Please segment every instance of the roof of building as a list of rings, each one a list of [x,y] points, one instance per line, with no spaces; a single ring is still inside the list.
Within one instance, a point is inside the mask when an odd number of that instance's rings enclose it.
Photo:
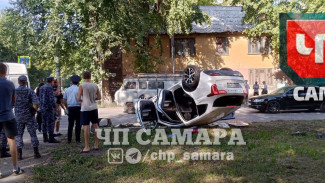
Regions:
[[[245,29],[253,26],[249,25],[244,25],[242,24],[242,20],[245,14],[242,10],[242,6],[200,6],[201,10],[209,15],[211,20],[211,24],[212,25],[208,26],[204,23],[202,25],[194,23],[192,23],[192,32],[190,33],[214,33],[235,32],[241,32]]]

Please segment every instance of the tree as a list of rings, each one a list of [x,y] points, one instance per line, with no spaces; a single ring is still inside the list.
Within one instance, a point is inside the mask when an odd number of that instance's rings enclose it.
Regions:
[[[202,13],[198,7],[198,0],[151,0],[135,1],[115,0],[107,1],[101,0],[95,1],[85,0],[87,1],[71,0],[64,1],[60,0],[47,1],[37,0],[16,0],[15,7],[10,10],[32,21],[26,28],[31,28],[34,42],[29,49],[34,49],[35,54],[34,57],[41,61],[36,66],[47,69],[53,69],[55,64],[55,58],[58,60],[64,74],[71,74],[72,71],[79,72],[83,70],[95,71],[95,79],[99,79],[105,76],[105,72],[98,72],[104,60],[112,54],[111,50],[118,46],[122,47],[124,51],[129,52],[134,54],[136,58],[134,65],[135,70],[139,72],[149,72],[162,61],[150,55],[150,50],[153,46],[160,47],[160,35],[164,30],[171,36],[177,33],[189,33],[191,30],[191,23],[194,21],[198,23],[208,22],[208,16]],[[147,44],[149,35],[154,35],[157,44],[151,45]]]
[[[294,84],[293,81],[281,70],[280,69],[276,70],[273,74],[274,78],[281,81],[282,82],[286,82],[290,85],[293,85]]]
[[[325,12],[325,1],[311,0],[300,0],[302,1],[294,0],[233,0],[232,4],[234,5],[239,4],[243,6],[243,11],[245,11],[245,15],[242,23],[254,25],[254,27],[245,30],[244,33],[246,33],[251,37],[255,37],[263,35],[267,35],[269,39],[268,40],[272,48],[272,54],[275,61],[274,65],[277,65],[279,61],[279,13],[321,13]]]

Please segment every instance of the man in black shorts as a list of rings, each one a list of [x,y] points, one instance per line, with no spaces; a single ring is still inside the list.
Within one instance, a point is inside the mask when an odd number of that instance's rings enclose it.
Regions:
[[[18,165],[17,155],[16,140],[17,130],[17,126],[12,109],[15,102],[15,89],[14,84],[6,79],[7,68],[5,64],[1,63],[0,64],[0,102],[0,132],[3,128],[8,140],[8,141],[10,148],[10,153],[11,155],[14,168],[13,171],[14,175],[18,175],[23,173],[23,171]],[[1,177],[1,172],[0,174],[0,179]]]
[[[81,104],[81,124],[83,127],[84,132],[85,146],[82,150],[81,153],[87,153],[90,151],[89,142],[89,132],[90,128],[89,126],[90,122],[91,122],[95,130],[95,142],[93,148],[92,146],[92,150],[98,150],[98,139],[96,131],[97,128],[98,130],[98,109],[96,100],[100,100],[101,99],[101,95],[97,85],[91,82],[91,73],[89,72],[84,72],[83,76],[84,82],[84,83],[79,86],[78,95],[77,99]]]

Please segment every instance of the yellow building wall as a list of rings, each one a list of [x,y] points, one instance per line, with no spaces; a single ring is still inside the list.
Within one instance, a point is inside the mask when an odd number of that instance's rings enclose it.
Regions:
[[[174,38],[195,38],[196,56],[190,57],[175,57],[175,70],[183,70],[186,66],[191,64],[200,66],[202,70],[203,69],[219,69],[223,67],[227,67],[241,72],[244,76],[244,78],[248,80],[249,76],[249,69],[262,68],[274,68],[273,62],[273,58],[269,55],[256,55],[248,54],[248,44],[249,40],[245,35],[241,34],[192,34],[188,35],[178,35]],[[158,67],[160,73],[172,73],[172,63],[170,43],[170,38],[166,35],[162,35],[162,47],[163,51],[161,55],[161,49],[153,49],[151,53],[159,57],[165,62],[162,64]],[[227,55],[219,56],[216,52],[216,37],[228,37],[229,43],[229,54]],[[133,73],[132,64],[134,57],[130,54],[125,54],[125,52],[122,56],[123,68],[123,76],[130,75]],[[150,38],[149,44],[153,44],[154,42],[153,38]]]

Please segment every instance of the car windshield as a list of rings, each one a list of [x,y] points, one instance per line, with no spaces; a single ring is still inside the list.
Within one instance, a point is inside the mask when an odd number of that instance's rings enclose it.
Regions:
[[[271,95],[280,94],[284,93],[286,91],[290,88],[293,88],[288,86],[286,87],[279,88],[279,89],[274,91],[270,93]]]

